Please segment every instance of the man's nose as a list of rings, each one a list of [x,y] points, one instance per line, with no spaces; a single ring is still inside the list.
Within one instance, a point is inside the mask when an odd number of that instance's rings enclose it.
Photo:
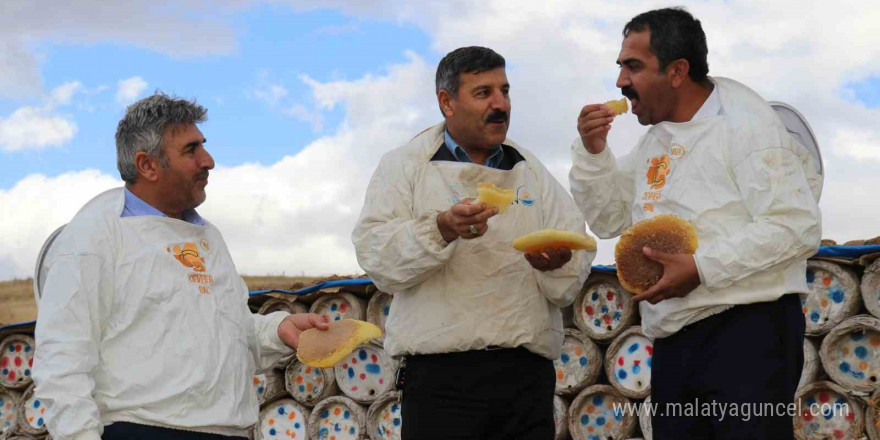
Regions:
[[[500,90],[493,93],[492,98],[490,102],[490,107],[495,110],[509,111],[511,106],[510,103],[509,96],[505,94]]]
[[[618,76],[616,83],[616,87],[621,88],[631,85],[631,81],[628,73],[623,69],[621,69]]]
[[[206,169],[210,170],[214,168],[215,164],[212,156],[207,150],[203,150],[203,155],[200,159],[200,168]]]

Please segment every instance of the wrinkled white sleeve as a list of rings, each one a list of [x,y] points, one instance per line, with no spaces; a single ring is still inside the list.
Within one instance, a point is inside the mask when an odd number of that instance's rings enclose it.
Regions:
[[[597,251],[573,250],[571,260],[558,269],[550,271],[541,271],[535,270],[540,291],[550,302],[560,307],[565,307],[571,305],[589,275],[592,263]],[[540,187],[544,228],[562,230],[585,234],[585,222],[577,207],[571,197],[554,177],[539,163],[535,163],[532,168],[537,175]]]
[[[770,270],[779,265],[786,265],[799,259],[806,259],[817,251],[821,238],[821,215],[800,159],[788,148],[774,147],[753,151],[742,161],[732,166],[733,174],[741,196],[753,220],[744,228],[720,240],[699,245],[695,257],[702,283],[709,288],[722,288],[759,271]]]
[[[243,302],[245,310],[245,315],[249,321],[249,325],[253,332],[248,339],[252,356],[256,366],[257,373],[268,370],[284,357],[293,354],[294,350],[286,345],[278,336],[277,331],[280,324],[290,313],[278,311],[265,315],[253,314],[247,305],[248,289],[243,279],[241,283],[245,298]]]
[[[576,204],[584,216],[591,231],[601,238],[612,238],[618,236],[632,224],[632,207],[635,187],[634,172],[632,161],[632,154],[625,156],[618,161],[608,147],[598,154],[588,153],[579,136],[572,145],[572,166],[569,176],[571,191]]]
[[[99,363],[98,350],[101,332],[112,296],[112,269],[108,268],[109,263],[101,256],[87,253],[67,253],[58,255],[49,269],[39,306],[35,336],[37,349],[35,353],[33,377],[36,384],[36,396],[48,407],[44,418],[50,433],[56,440],[100,440],[103,429],[98,408],[93,396],[95,385],[93,374]]]
[[[399,163],[386,154],[380,161],[366,191],[365,202],[359,219],[352,234],[352,238],[359,264],[372,279],[377,288],[386,292],[401,292],[426,280],[447,264],[456,246],[456,240],[449,244],[444,240],[437,225],[438,211],[430,211],[415,217],[413,210],[413,178],[404,168],[404,164]]]

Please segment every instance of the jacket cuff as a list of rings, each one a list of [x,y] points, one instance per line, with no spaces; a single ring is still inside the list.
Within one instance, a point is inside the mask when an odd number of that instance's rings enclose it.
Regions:
[[[422,241],[431,254],[438,254],[442,252],[448,247],[450,243],[446,242],[441,233],[437,221],[440,211],[430,211],[420,216],[415,227],[415,231],[416,238]]]
[[[267,334],[262,337],[265,347],[273,351],[285,353],[292,353],[293,349],[289,347],[282,341],[278,335],[278,328],[283,320],[291,314],[286,312],[278,311],[266,315],[267,319]]]

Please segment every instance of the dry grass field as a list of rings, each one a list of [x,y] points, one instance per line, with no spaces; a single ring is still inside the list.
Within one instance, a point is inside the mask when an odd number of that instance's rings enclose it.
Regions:
[[[23,280],[0,281],[0,326],[16,323],[36,320],[37,310],[33,290],[33,284],[31,279]],[[294,277],[272,276],[244,276],[245,281],[248,286],[249,290],[276,289],[292,290],[307,286],[323,278],[317,277]]]

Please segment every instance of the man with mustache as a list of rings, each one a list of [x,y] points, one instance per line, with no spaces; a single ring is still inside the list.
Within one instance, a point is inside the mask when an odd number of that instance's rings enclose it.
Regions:
[[[511,247],[514,238],[546,227],[584,233],[584,221],[571,198],[534,155],[507,138],[511,105],[504,58],[487,47],[467,47],[454,50],[441,59],[436,72],[436,94],[445,122],[423,131],[407,144],[384,155],[369,184],[362,213],[352,235],[360,265],[382,291],[395,293],[386,325],[385,349],[403,359],[398,386],[402,393],[402,435],[405,440],[458,439],[553,439],[553,401],[555,374],[552,360],[560,355],[563,337],[560,308],[571,304],[587,276],[594,253],[561,248],[523,255]],[[516,191],[516,200],[503,212],[474,201],[479,183],[490,183]]]
[[[278,312],[266,316],[252,315],[247,305],[248,289],[237,272],[219,230],[194,210],[206,199],[205,189],[214,161],[205,148],[206,140],[196,124],[206,121],[206,109],[192,102],[157,94],[132,104],[119,124],[116,136],[118,168],[126,186],[106,191],[87,203],[58,236],[47,259],[48,269],[35,333],[37,345],[34,362],[35,395],[48,407],[44,417],[51,435],[57,440],[160,439],[215,440],[246,437],[246,429],[258,421],[258,400],[252,381],[255,371],[268,369],[296,347],[301,332],[312,327],[327,329],[327,323],[316,315]]]
[[[700,243],[695,255],[669,254],[646,248],[643,254],[664,266],[663,276],[655,285],[632,299],[639,302],[644,333],[655,339],[651,381],[653,403],[660,405],[651,423],[655,439],[792,439],[792,415],[784,409],[792,402],[803,364],[804,319],[797,294],[808,292],[805,280],[806,259],[817,251],[821,233],[818,197],[821,181],[806,150],[796,144],[770,106],[762,98],[742,84],[726,78],[708,76],[706,38],[699,21],[682,9],[660,9],[637,15],[624,27],[617,85],[629,100],[640,124],[652,126],[628,155],[616,160],[606,144],[614,113],[599,103],[585,106],[578,117],[579,136],[572,147],[571,190],[592,231],[602,238],[614,237],[636,222],[660,214],[674,214],[694,224]],[[691,417],[682,416],[682,406],[699,404],[736,406],[739,415],[758,413],[757,405],[773,404],[774,412],[763,410],[761,416],[741,417],[735,414],[706,413],[698,406]]]

